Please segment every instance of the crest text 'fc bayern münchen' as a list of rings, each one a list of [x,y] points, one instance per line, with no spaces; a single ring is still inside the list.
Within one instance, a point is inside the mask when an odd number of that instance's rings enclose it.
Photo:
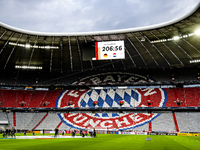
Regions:
[[[57,99],[55,107],[61,108],[68,107],[100,107],[98,108],[107,107],[111,108],[114,107],[149,107],[149,102],[151,107],[164,107],[166,103],[167,99],[166,93],[164,89],[158,88],[149,88],[137,89],[125,88],[121,89],[101,89],[79,90],[67,90],[62,93]],[[159,114],[153,113],[150,114],[148,113],[102,113],[96,112],[96,113],[89,112],[87,113],[62,113],[58,114],[61,120],[68,126],[72,128],[81,129],[94,129],[92,128],[101,129],[111,129],[124,130],[136,128],[144,125],[150,122],[155,118],[159,116]],[[73,83],[80,85],[89,84],[115,83],[128,83],[151,82],[155,82],[152,80],[147,81],[145,77],[135,74],[125,73],[121,73],[117,72],[115,73],[107,73],[90,76],[82,79],[78,82]],[[123,100],[123,106],[121,103]]]

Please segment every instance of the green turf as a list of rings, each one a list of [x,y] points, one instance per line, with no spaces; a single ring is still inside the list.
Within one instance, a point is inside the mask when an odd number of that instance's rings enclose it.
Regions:
[[[99,135],[98,133],[97,138],[86,138],[58,139],[0,139],[0,150],[56,150],[64,150],[62,149],[71,150],[132,150],[130,149],[137,150],[196,150],[200,149],[200,137],[192,137],[170,136],[162,136],[154,135],[156,136],[150,135],[152,136],[142,135]],[[148,137],[152,139],[151,141],[146,141],[147,136]],[[2,135],[0,135],[0,138],[2,138]]]

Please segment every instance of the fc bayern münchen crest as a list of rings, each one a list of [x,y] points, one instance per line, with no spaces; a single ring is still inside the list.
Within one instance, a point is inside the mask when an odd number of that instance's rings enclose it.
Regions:
[[[166,103],[167,99],[166,93],[164,89],[158,88],[143,88],[139,89],[129,88],[117,88],[115,89],[101,89],[79,90],[67,90],[62,93],[57,99],[55,107],[59,108],[70,107],[74,107],[89,108],[93,107],[106,108],[127,107],[131,108],[138,107],[164,107]],[[62,113],[58,114],[60,118],[64,123],[70,127],[78,129],[94,128],[98,129],[113,129],[124,130],[136,128],[144,125],[150,122],[160,114],[153,113],[106,113],[108,112],[94,113]],[[116,72],[114,73],[107,73],[90,76],[82,79],[78,82],[73,83],[80,85],[89,84],[93,84],[116,83],[134,83],[155,82],[149,79],[148,80],[144,77],[139,75],[127,73],[122,73]]]

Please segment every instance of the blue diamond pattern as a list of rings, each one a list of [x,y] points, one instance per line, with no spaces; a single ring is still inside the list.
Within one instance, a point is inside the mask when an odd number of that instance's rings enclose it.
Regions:
[[[105,107],[105,103],[106,104],[110,107],[113,107],[114,103],[118,104],[120,107],[120,105],[119,102],[124,99],[127,105],[128,103],[129,107],[134,107],[131,104],[131,102],[134,98],[137,101],[139,101],[139,95],[136,91],[132,90],[130,91],[131,93],[129,94],[129,89],[127,93],[125,90],[123,97],[121,97],[122,92],[118,93],[116,89],[112,90],[112,92],[107,90],[108,89],[103,89],[105,90],[91,90],[87,93],[86,97],[88,98],[83,98],[80,103],[81,107],[94,107],[93,104],[94,101],[96,101],[96,96],[93,96],[92,96],[94,91],[95,93],[96,91],[95,95],[97,94],[100,95],[102,91],[103,92],[102,95],[105,91],[105,97],[101,98],[103,97],[99,96],[97,102],[98,100],[97,107]],[[117,117],[120,116],[116,113],[112,113],[112,117]],[[95,114],[96,117],[103,117],[99,114]],[[107,116],[105,112],[104,117],[108,117],[108,114],[107,113]],[[113,96],[108,96],[111,94]],[[109,94],[106,92],[110,92]],[[116,106],[116,104],[115,104],[115,108]],[[121,106],[122,107],[123,107],[123,105]]]
[[[106,94],[108,90],[106,89],[104,89],[104,90]]]
[[[96,96],[91,96],[94,95],[93,92],[96,92],[95,95],[97,94],[99,94],[97,95],[104,94],[105,91],[105,95],[106,93],[105,98],[103,95],[103,99],[101,96],[99,96],[97,102],[98,100],[97,107],[105,107],[105,102],[109,107],[113,107],[113,103],[117,103],[120,107],[119,103],[121,100],[125,100],[126,103],[129,104],[129,107],[134,107],[131,104],[131,100],[136,99],[134,100],[139,101],[139,95],[136,91],[132,90],[131,89],[131,93],[129,96],[129,89],[127,93],[125,90],[123,97],[119,96],[123,93],[118,93],[116,89],[112,90],[112,92],[106,89],[102,90],[104,91],[100,90],[91,90],[87,93],[86,97],[82,99],[80,103],[81,107],[94,107],[93,104],[94,101],[96,101]],[[109,117],[108,113],[95,113],[94,117]],[[115,113],[112,113],[110,117],[119,117],[119,114]],[[113,96],[108,96],[111,95]],[[121,107],[123,107],[122,105]],[[102,92],[104,93],[101,93]]]
[[[82,108],[83,107],[86,107],[86,103],[82,98],[81,103]]]
[[[90,107],[93,107],[93,100],[90,98],[88,101],[87,105]]]
[[[92,90],[87,93],[89,96],[90,97],[92,93]]]
[[[138,100],[138,93],[136,93],[136,92],[132,90],[131,93],[131,97],[133,97],[137,102]]]
[[[116,113],[112,113],[112,117],[118,117],[120,116]]]
[[[103,107],[104,101],[100,96],[98,99],[98,104],[96,104],[100,107]]]
[[[107,113],[102,113],[102,117],[109,117]]]
[[[119,103],[122,99],[121,95],[120,97],[116,92],[115,95],[114,100],[115,100],[118,105]]]
[[[125,92],[124,95],[124,99],[129,105],[131,102],[131,96]]]
[[[100,117],[97,113],[93,116],[96,117]]]
[[[140,94],[136,93],[135,98],[136,101],[139,101],[139,95]]]
[[[106,102],[111,108],[113,104],[113,99],[108,95],[106,95],[105,103]]]
[[[98,94],[99,95],[101,91],[102,90],[95,90]]]

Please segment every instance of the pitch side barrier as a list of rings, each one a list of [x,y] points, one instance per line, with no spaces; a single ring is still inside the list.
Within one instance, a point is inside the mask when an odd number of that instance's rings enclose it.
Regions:
[[[177,133],[178,136],[193,136],[200,137],[200,133]]]
[[[152,131],[153,132],[139,132],[129,131],[131,132],[125,131],[97,131],[98,134],[113,134],[128,135],[156,135],[171,136],[193,136],[200,137],[200,133],[176,133],[160,131],[156,132]]]
[[[177,133],[161,132],[122,132],[118,134],[125,134],[138,135],[164,135],[177,136]]]
[[[164,135],[177,136],[177,133],[163,132],[143,132],[129,131],[97,131],[98,134],[113,134],[128,135]]]
[[[173,132],[159,131],[145,132],[129,131],[121,131],[105,130],[96,130],[96,133],[99,134],[112,134],[127,135],[157,135],[172,136],[193,136],[200,137],[200,133],[179,133]],[[72,134],[73,130],[65,130],[65,134]],[[48,130],[50,131],[45,131],[45,133],[53,133],[54,135],[55,131],[52,131]],[[43,133],[43,131],[33,131],[36,133]],[[85,130],[81,131],[86,134],[89,131],[83,131]],[[77,130],[77,134],[80,134],[80,130]],[[64,131],[59,131],[59,133],[61,133]],[[32,133],[31,131],[30,133]]]
[[[200,137],[200,133],[177,133],[163,132],[149,132],[148,135],[163,135],[176,136],[195,136]]]
[[[164,135],[177,136],[177,133],[163,132],[149,132],[148,135]]]
[[[74,113],[72,112],[79,113],[86,113],[97,112],[101,113],[110,112],[116,113],[117,112],[127,113],[144,112],[165,112],[169,111],[178,112],[200,112],[200,107],[131,107],[133,108],[127,107],[116,107],[108,108],[102,107],[84,108],[79,107],[67,108],[14,108],[4,107],[0,107],[0,112],[47,112],[64,113]]]

